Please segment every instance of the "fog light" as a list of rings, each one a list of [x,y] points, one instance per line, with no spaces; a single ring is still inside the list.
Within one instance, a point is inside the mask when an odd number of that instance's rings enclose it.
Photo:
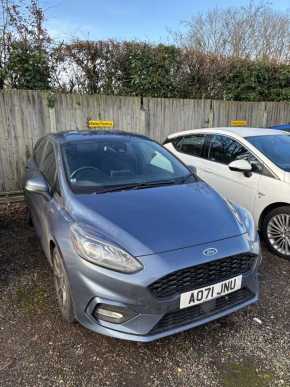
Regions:
[[[120,324],[130,319],[135,316],[136,316],[136,313],[121,307],[110,305],[100,304],[95,308],[94,315],[97,320]]]
[[[124,317],[122,313],[117,312],[106,309],[102,307],[99,307],[96,312],[97,316],[101,317],[99,318],[103,318],[108,319],[106,318],[113,319],[114,321],[118,321],[118,322],[124,318],[122,317]]]

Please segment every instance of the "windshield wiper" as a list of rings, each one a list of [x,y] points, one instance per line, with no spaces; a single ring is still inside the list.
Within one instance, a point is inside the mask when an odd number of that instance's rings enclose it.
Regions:
[[[96,194],[103,193],[118,191],[126,190],[131,189],[135,187],[135,185],[131,185],[125,184],[127,185],[113,186],[105,188],[103,188],[95,192]]]
[[[102,193],[113,192],[128,190],[133,190],[150,188],[154,187],[167,185],[184,184],[190,179],[196,177],[191,173],[181,178],[172,179],[168,180],[163,180],[147,182],[139,183],[126,184],[115,186],[111,186],[105,187],[97,191],[96,190],[96,194]]]
[[[178,182],[174,179],[170,180],[166,180],[150,182],[139,183],[127,184],[116,186],[109,186],[100,190],[96,191],[96,194],[103,193],[120,191],[127,190],[133,190],[149,188],[159,186],[177,184]]]
[[[194,175],[191,173],[179,179],[179,184],[184,184],[190,180],[190,179],[194,179],[196,180]]]
[[[157,186],[170,185],[177,184],[177,183],[176,179],[172,179],[170,180],[166,180],[150,182],[146,182],[134,185],[136,186],[134,187],[132,188],[134,189],[140,189],[153,187]]]

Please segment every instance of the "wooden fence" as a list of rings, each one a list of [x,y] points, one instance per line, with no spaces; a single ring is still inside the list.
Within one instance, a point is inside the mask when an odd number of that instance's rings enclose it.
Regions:
[[[38,138],[49,132],[86,129],[88,119],[110,120],[114,121],[114,128],[145,134],[161,142],[168,134],[178,131],[213,126],[229,126],[231,120],[238,119],[248,120],[248,126],[259,127],[265,127],[281,123],[290,122],[290,103],[253,102],[237,102],[202,100],[192,100],[127,97],[51,94],[46,92],[13,90],[0,92],[0,193],[22,190],[22,183],[26,160],[31,156],[32,149]]]

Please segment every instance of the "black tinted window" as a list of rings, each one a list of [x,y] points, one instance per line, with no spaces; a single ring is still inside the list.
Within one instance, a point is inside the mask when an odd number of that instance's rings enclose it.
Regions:
[[[220,135],[212,136],[210,143],[209,156],[209,160],[225,164],[228,164],[233,161],[239,159],[249,159],[251,155],[249,151],[236,141],[228,137]]]
[[[53,189],[55,184],[56,168],[56,164],[53,146],[50,142],[48,142],[44,152],[44,157],[42,161],[41,168],[41,172],[42,172],[51,188]]]
[[[43,154],[45,143],[45,139],[41,139],[36,145],[34,149],[34,159],[37,165],[40,166]]]
[[[219,135],[211,136],[209,151],[209,155],[208,156],[209,160],[214,161],[228,165],[230,163],[235,160],[244,159],[250,162],[252,166],[254,172],[268,176],[272,176],[270,172],[257,160],[255,156],[244,147],[238,142],[228,137]]]
[[[180,139],[179,140],[179,141],[175,143],[175,147],[178,151],[194,156],[198,157],[202,157],[203,148],[205,140],[205,135],[194,135],[190,136],[186,136]]]

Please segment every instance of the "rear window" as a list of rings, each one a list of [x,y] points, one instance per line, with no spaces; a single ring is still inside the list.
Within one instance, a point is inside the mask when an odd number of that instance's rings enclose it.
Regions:
[[[43,155],[44,147],[46,143],[45,139],[41,139],[36,145],[34,151],[34,159],[39,168],[40,167]]]
[[[49,141],[47,145],[41,167],[41,171],[45,177],[50,187],[53,189],[55,184],[56,170],[56,163],[54,151],[53,146]]]
[[[189,135],[191,136],[186,136],[176,139],[173,143],[174,146],[177,151],[193,156],[198,157],[202,157],[205,141],[206,136],[204,135]]]

